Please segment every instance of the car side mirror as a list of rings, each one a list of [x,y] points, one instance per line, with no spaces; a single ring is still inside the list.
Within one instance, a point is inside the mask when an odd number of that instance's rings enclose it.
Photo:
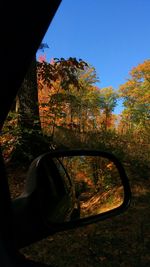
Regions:
[[[131,195],[129,183],[123,166],[115,156],[107,152],[91,150],[71,150],[66,151],[58,151],[50,152],[40,156],[36,164],[37,186],[38,195],[41,213],[44,221],[48,226],[53,226],[55,229],[64,230],[102,220],[121,213],[129,206]]]

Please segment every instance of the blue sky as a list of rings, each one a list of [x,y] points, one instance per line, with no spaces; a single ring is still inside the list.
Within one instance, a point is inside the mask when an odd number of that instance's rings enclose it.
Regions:
[[[71,57],[81,58],[90,64],[95,67],[100,81],[98,85],[101,88],[109,86],[113,86],[116,90],[120,84],[124,83],[128,77],[128,74],[132,67],[137,65],[150,57],[150,0],[63,0],[43,40],[43,42],[48,44],[49,48],[44,51],[48,60],[55,57],[59,58],[62,57],[66,58]],[[116,110],[117,114],[121,108],[120,104]],[[42,53],[40,50],[37,54]]]

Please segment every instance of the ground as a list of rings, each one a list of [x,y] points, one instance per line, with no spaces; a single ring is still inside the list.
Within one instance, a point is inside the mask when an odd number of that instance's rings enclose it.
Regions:
[[[28,258],[46,263],[54,267],[102,267],[150,267],[150,255],[149,251],[150,247],[150,183],[148,179],[143,179],[136,174],[128,172],[132,191],[132,200],[131,205],[127,211],[120,215],[88,226],[56,234],[21,250]],[[22,190],[24,182],[24,178],[26,173],[24,169],[19,168],[13,173],[11,169],[11,175],[9,181],[13,197],[19,195]]]

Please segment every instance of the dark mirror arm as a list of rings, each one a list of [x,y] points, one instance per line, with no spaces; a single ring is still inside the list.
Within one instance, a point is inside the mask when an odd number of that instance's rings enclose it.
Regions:
[[[22,82],[28,68],[33,58],[52,19],[61,1],[62,0],[44,0],[42,5],[36,1],[20,1],[16,0],[14,1],[2,1],[2,25],[1,38],[6,41],[1,43],[3,52],[1,60],[1,64],[3,67],[1,73],[1,87],[4,90],[0,90],[0,105],[1,109],[0,116],[0,131],[10,109],[14,99]],[[2,246],[2,251],[7,254],[10,259],[16,255],[16,244],[13,231],[13,212],[12,212],[10,195],[4,161],[0,150],[0,246]],[[0,266],[7,266],[5,261],[4,265],[2,265],[0,257]]]

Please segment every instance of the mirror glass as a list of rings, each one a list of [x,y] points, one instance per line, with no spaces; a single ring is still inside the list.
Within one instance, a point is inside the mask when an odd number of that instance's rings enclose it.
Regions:
[[[54,163],[57,168],[62,184],[63,192],[60,197],[57,205],[53,201],[55,208],[55,215],[50,212],[49,215],[49,222],[53,222],[59,223],[67,221],[74,220],[87,217],[94,215],[100,214],[113,209],[120,206],[123,202],[124,198],[124,190],[120,176],[118,170],[112,161],[106,158],[99,156],[71,156],[67,157],[55,158],[52,159]],[[54,182],[56,188],[56,181],[52,181]],[[58,174],[57,177],[58,180]]]

